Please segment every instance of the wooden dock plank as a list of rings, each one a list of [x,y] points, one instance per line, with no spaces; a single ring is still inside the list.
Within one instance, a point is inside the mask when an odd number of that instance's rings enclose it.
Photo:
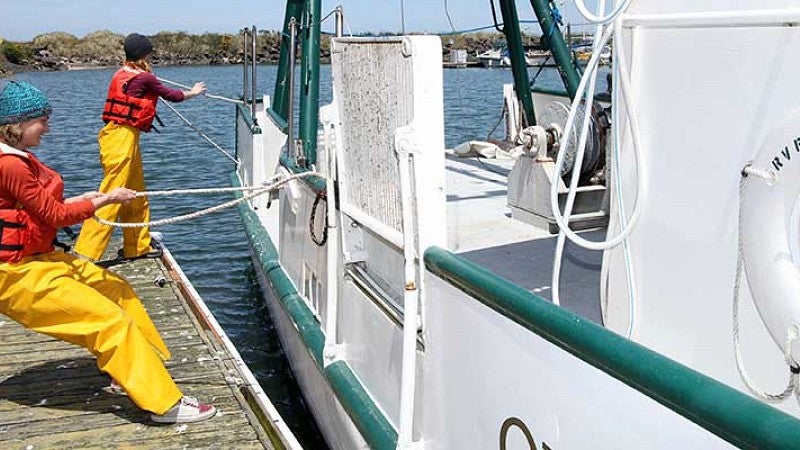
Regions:
[[[155,424],[125,396],[112,395],[102,390],[110,379],[96,368],[94,357],[85,350],[47,336],[28,331],[5,316],[0,315],[0,448],[127,448],[131,449],[214,448],[273,448],[237,386],[242,382],[233,369],[232,358],[220,343],[195,320],[174,282],[168,282],[161,288],[152,281],[160,277],[170,281],[170,276],[159,260],[143,259],[116,265],[110,268],[128,279],[144,303],[173,355],[166,366],[184,392],[214,404],[220,412],[214,419],[196,424],[166,425]]]

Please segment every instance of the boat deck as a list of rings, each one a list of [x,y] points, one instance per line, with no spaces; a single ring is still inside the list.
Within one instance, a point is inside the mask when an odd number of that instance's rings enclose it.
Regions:
[[[508,177],[514,164],[513,159],[491,159],[472,157],[459,157],[448,151],[446,155],[449,248],[454,252],[547,299],[551,299],[551,280],[556,237],[545,230],[512,218],[507,202]],[[568,243],[565,248],[562,270],[560,298],[562,306],[582,316],[602,324],[599,293],[602,252],[589,251]],[[592,231],[583,232],[588,239],[602,240],[606,234],[604,228]]]
[[[126,397],[106,393],[101,389],[109,384],[109,377],[97,370],[94,357],[82,348],[25,329],[5,316],[0,315],[0,449],[81,448],[273,448],[268,431],[258,424],[264,421],[258,410],[250,407],[247,396],[240,388],[244,382],[231,355],[215,334],[197,320],[202,314],[193,313],[193,304],[187,300],[186,287],[174,273],[170,258],[164,260],[144,259],[113,265],[111,269],[125,276],[131,283],[145,305],[173,355],[166,366],[184,392],[214,404],[220,410],[215,418],[196,424],[156,425]],[[168,280],[164,287],[156,287],[155,278]]]

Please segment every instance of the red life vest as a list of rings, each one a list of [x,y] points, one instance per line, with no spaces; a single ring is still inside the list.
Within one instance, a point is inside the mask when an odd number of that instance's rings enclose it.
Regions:
[[[0,261],[7,262],[16,262],[26,256],[53,251],[57,230],[34,217],[17,201],[15,207],[6,209],[0,208]],[[15,157],[23,159],[32,168],[43,191],[43,195],[51,196],[62,201],[64,187],[63,180],[60,175],[27,153],[4,145],[0,145],[0,157]]]
[[[132,126],[146,132],[150,131],[156,112],[156,105],[158,98],[158,93],[147,93],[143,99],[127,95],[125,89],[129,81],[137,75],[144,72],[123,66],[112,77],[109,87],[106,101],[102,116],[103,121]]]

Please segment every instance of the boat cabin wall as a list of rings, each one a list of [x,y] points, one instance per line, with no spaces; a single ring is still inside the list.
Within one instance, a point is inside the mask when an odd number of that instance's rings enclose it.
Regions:
[[[619,68],[629,73],[646,168],[639,174],[629,131],[622,135],[621,164],[625,210],[630,214],[639,195],[636,182],[643,176],[648,187],[640,221],[631,236],[632,264],[637,285],[634,340],[744,391],[732,350],[731,313],[739,234],[740,204],[740,180],[743,167],[754,158],[766,136],[799,105],[800,89],[796,75],[800,70],[800,29],[786,24],[779,11],[763,11],[767,8],[788,8],[795,3],[776,0],[735,2],[735,12],[723,5],[727,2],[683,0],[675,2],[633,1],[630,11],[641,16],[626,19],[622,42],[614,42],[615,51],[623,52],[630,66]],[[748,372],[763,386],[784,386],[788,371],[779,345],[770,337],[755,308],[745,281],[740,289],[740,322],[743,356]],[[621,250],[612,250],[605,255],[609,286],[604,321],[612,329],[624,331],[629,321],[627,272]],[[617,204],[612,205],[610,236],[620,231]],[[800,413],[796,402],[788,401],[779,406],[796,415]],[[768,217],[763,220],[788,220],[782,217]],[[620,105],[623,121],[628,112]]]

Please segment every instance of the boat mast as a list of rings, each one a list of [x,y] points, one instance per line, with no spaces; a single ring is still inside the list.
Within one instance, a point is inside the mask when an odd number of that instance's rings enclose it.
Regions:
[[[569,50],[566,44],[558,23],[554,20],[553,13],[549,5],[552,0],[530,0],[533,9],[541,28],[543,34],[542,38],[545,44],[551,52],[556,63],[570,99],[574,99],[580,80],[580,74],[572,62]]]
[[[515,90],[523,108],[524,114],[522,125],[524,127],[536,124],[534,108],[530,90],[530,83],[527,70],[527,63],[522,42],[520,27],[515,1],[513,0],[499,0],[503,23],[502,31],[505,36],[510,55]]]
[[[272,110],[285,121],[288,121],[289,97],[290,90],[288,84],[290,39],[287,38],[290,32],[290,22],[294,19],[296,23],[301,23],[301,18],[304,12],[306,0],[287,0],[281,42],[280,56],[274,93],[273,97]]]
[[[281,49],[272,109],[275,114],[287,122],[293,111],[289,111],[291,103],[289,97],[293,91],[289,86],[290,58],[290,24],[293,20],[300,25],[299,30],[300,36],[299,43],[302,53],[299,93],[299,130],[297,140],[290,145],[296,149],[296,155],[288,155],[300,169],[310,168],[316,161],[317,132],[318,128],[319,68],[319,57],[321,37],[320,24],[321,0],[287,0],[281,45]],[[294,135],[287,138],[293,140]]]
[[[318,114],[319,82],[319,64],[321,24],[321,0],[306,0],[306,6],[303,24],[302,55],[300,95],[300,117],[299,134],[300,146],[304,151],[306,163],[303,167],[308,168],[316,163],[316,154],[319,113]]]
[[[516,6],[514,0],[499,0],[503,23],[502,31],[505,36],[510,53],[515,90],[525,114],[523,127],[536,124],[533,102],[530,91],[530,85]],[[542,38],[544,43],[550,51],[559,69],[560,74],[570,98],[574,99],[580,80],[580,74],[572,62],[569,51],[560,28],[549,5],[551,0],[530,0],[543,34]]]

